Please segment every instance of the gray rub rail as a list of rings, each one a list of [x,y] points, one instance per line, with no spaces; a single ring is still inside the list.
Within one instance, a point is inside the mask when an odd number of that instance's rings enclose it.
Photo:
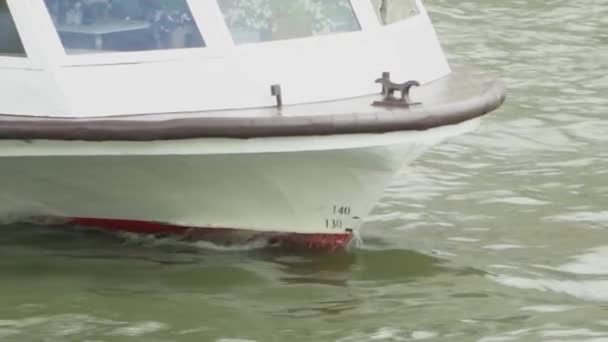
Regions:
[[[380,108],[371,105],[382,95],[367,96],[344,100],[302,105],[286,106],[282,108],[266,108],[199,112],[145,114],[117,117],[73,118],[58,118],[6,115],[0,115],[0,139],[21,140],[47,139],[55,140],[108,141],[145,141],[202,138],[260,138],[265,137],[379,133],[414,130],[423,130],[460,123],[486,114],[500,107],[506,96],[506,89],[502,82],[483,75],[476,75],[462,71],[454,71],[450,75],[412,90],[412,98],[422,104],[404,108]]]

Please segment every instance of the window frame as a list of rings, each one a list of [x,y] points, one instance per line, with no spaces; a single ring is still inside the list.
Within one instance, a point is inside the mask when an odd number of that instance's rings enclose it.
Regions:
[[[110,52],[89,54],[67,54],[47,8],[43,0],[7,0],[9,3],[13,1],[21,1],[29,6],[30,20],[38,22],[36,31],[38,38],[36,43],[48,60],[44,63],[62,67],[80,67],[100,65],[110,65],[133,64],[193,59],[213,59],[224,58],[240,51],[264,49],[269,49],[269,54],[273,48],[282,49],[288,46],[296,49],[311,45],[302,43],[302,41],[335,41],[355,35],[369,36],[395,25],[399,25],[418,17],[426,12],[421,0],[415,0],[420,13],[416,15],[388,25],[383,25],[377,15],[370,0],[349,0],[353,10],[354,16],[360,26],[360,30],[280,40],[274,40],[242,44],[235,44],[230,29],[224,19],[224,15],[218,2],[214,0],[185,0],[190,8],[193,18],[207,46],[179,49]],[[20,56],[14,59],[25,59]]]
[[[372,4],[373,0],[368,0],[368,1],[372,8],[373,14],[377,21],[381,27],[387,27],[395,25],[398,25],[409,20],[413,18],[415,18],[423,14],[423,10],[424,6],[422,5],[421,0],[407,0],[405,1],[410,1],[415,4],[417,12],[415,15],[412,15],[408,17],[400,19],[390,23],[383,23],[380,17],[376,11],[376,10]]]

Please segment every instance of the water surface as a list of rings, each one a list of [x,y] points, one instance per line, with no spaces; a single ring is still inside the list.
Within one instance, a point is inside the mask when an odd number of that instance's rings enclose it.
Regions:
[[[438,31],[452,63],[472,66],[501,75],[509,86],[509,100],[499,112],[486,118],[479,132],[454,139],[430,152],[399,175],[363,229],[364,245],[352,252],[327,255],[279,254],[259,250],[217,251],[207,245],[143,239],[86,232],[58,231],[42,227],[22,226],[5,229],[0,237],[0,341],[412,341],[608,341],[608,147],[608,3],[604,0],[486,1],[427,1]]]

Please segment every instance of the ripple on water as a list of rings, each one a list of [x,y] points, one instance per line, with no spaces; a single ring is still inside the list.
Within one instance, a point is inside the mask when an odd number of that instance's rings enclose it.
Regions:
[[[608,211],[599,211],[595,212],[591,211],[577,211],[573,212],[569,212],[556,215],[552,216],[545,217],[545,220],[559,222],[575,222],[594,223],[602,227],[606,227],[608,224]]]
[[[530,311],[542,313],[558,313],[567,311],[572,310],[576,308],[575,306],[563,305],[534,305],[532,306],[526,306],[521,308],[521,310],[526,311]]]
[[[608,275],[608,246],[601,246],[590,249],[585,253],[571,257],[572,260],[557,266],[552,266],[536,265],[541,269],[556,270],[563,279],[552,279],[548,276],[544,278],[534,278],[506,275],[508,274],[490,275],[487,277],[500,284],[521,289],[541,291],[548,291],[563,294],[590,301],[608,302],[608,279],[599,276]],[[573,275],[582,276],[596,276],[588,279],[574,279]]]
[[[366,219],[366,244],[353,252],[336,255],[267,255],[255,251],[264,246],[249,244],[235,249],[168,239],[149,239],[139,236],[109,237],[105,235],[74,232],[65,233],[20,226],[0,235],[1,273],[0,340],[15,341],[44,340],[139,341],[180,340],[231,342],[277,341],[403,341],[426,340],[467,341],[608,341],[608,249],[605,245],[608,222],[608,120],[608,4],[605,0],[479,1],[428,0],[429,8],[452,65],[472,66],[501,76],[510,92],[502,109],[485,117],[479,131],[445,142],[402,171],[370,218]],[[75,304],[85,314],[72,314]]]
[[[484,337],[478,340],[478,342],[491,342],[514,341],[530,341],[534,340],[570,342],[605,342],[608,338],[608,332],[596,331],[591,329],[579,328],[573,328],[549,323],[542,326],[532,328],[516,330],[497,335]]]
[[[567,280],[545,279],[536,279],[504,275],[488,276],[488,278],[502,285],[526,290],[549,291],[561,294],[565,294],[577,298],[590,301],[608,302],[608,280]]]
[[[21,340],[40,340],[45,340],[50,337],[57,338],[71,338],[74,336],[84,336],[99,333],[108,336],[123,336],[130,337],[141,336],[158,332],[167,328],[166,324],[152,321],[131,323],[99,318],[90,315],[82,314],[60,314],[62,315],[35,317],[31,317],[19,319],[10,319],[0,320],[0,336],[11,337],[30,336]]]
[[[352,342],[375,341],[417,341],[431,339],[439,336],[439,334],[435,332],[422,330],[408,331],[399,328],[387,327],[382,327],[371,333],[358,333],[338,339],[336,342]]]
[[[564,264],[554,268],[554,269],[574,274],[587,275],[608,275],[608,246],[604,246],[600,247],[594,248],[587,253],[572,257],[573,261]]]
[[[109,335],[132,337],[141,336],[157,332],[168,329],[167,325],[161,322],[149,321],[145,322],[140,322],[121,327],[114,329],[107,334]]]

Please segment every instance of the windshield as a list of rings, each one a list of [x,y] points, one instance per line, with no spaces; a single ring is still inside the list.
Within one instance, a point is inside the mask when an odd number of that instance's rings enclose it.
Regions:
[[[230,29],[234,40],[236,44],[277,40],[297,38],[361,30],[349,0],[218,0],[226,22]]]
[[[21,40],[19,36],[7,4],[6,0],[0,0],[0,56],[11,56],[20,57],[25,56],[25,52]]]
[[[114,51],[137,51],[204,47],[205,43],[188,5],[185,0],[44,0],[66,51],[69,54],[109,52]]]

